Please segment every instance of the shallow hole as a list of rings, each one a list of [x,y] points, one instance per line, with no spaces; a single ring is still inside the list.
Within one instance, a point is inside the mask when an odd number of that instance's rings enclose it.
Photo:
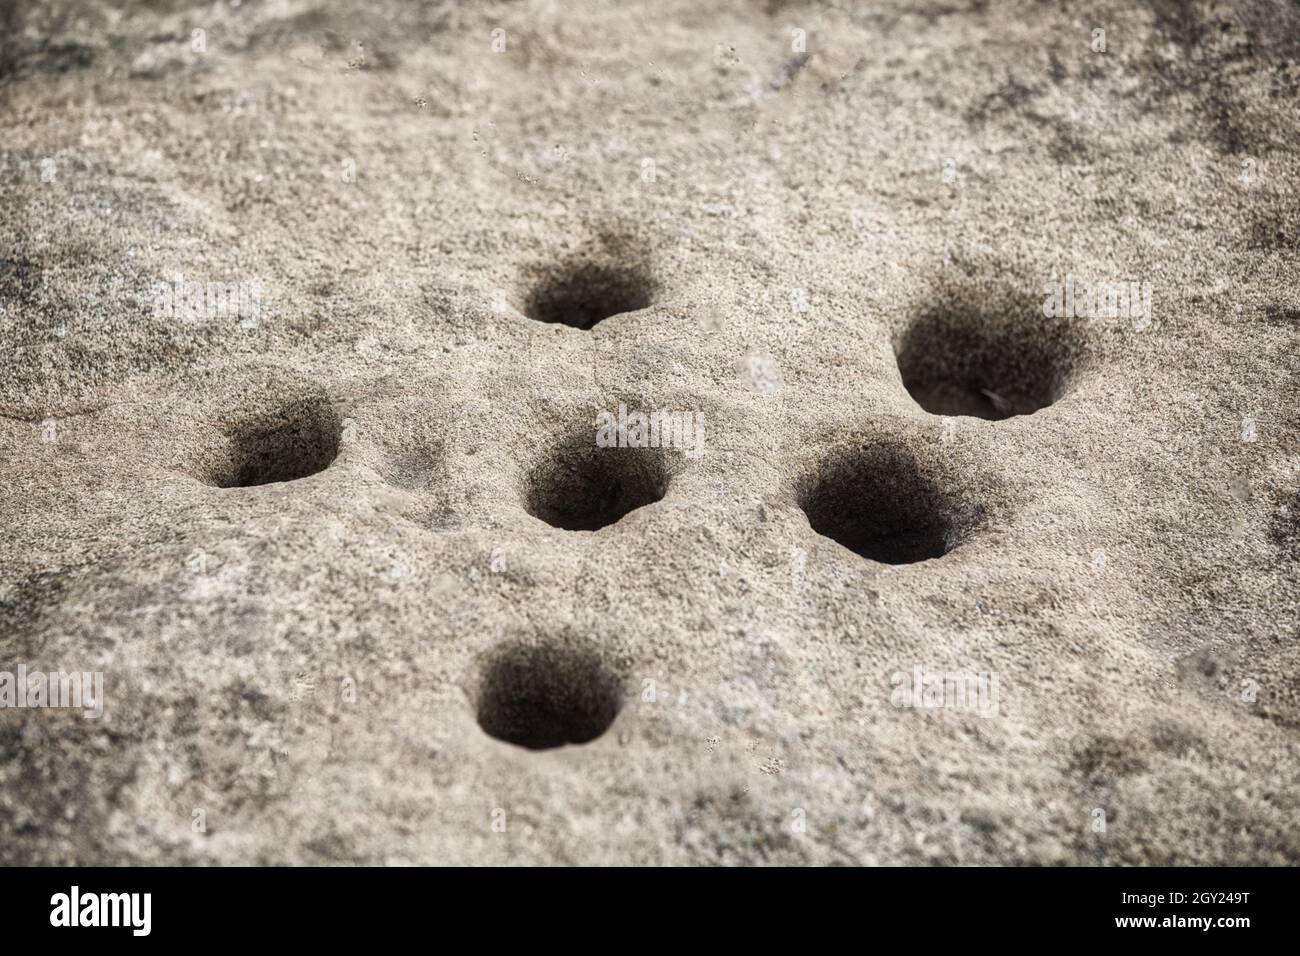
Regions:
[[[229,456],[212,474],[211,483],[219,487],[247,487],[300,479],[322,471],[332,463],[338,454],[341,428],[339,417],[330,404],[322,400],[304,400],[283,406],[276,410],[243,420],[230,430]]]
[[[584,432],[553,450],[550,456],[532,471],[528,479],[525,506],[529,513],[555,527],[566,530],[593,531],[615,523],[632,511],[662,499],[667,489],[668,479],[660,449],[597,447],[593,430]]]
[[[483,671],[478,696],[477,717],[480,727],[491,737],[529,749],[538,750],[592,741],[606,731],[622,708],[621,684],[593,652],[561,646],[514,645],[493,652]]]
[[[381,475],[387,483],[403,490],[415,491],[431,489],[435,481],[440,464],[440,457],[436,449],[428,447],[416,447],[403,450],[387,458],[379,469]]]
[[[1040,303],[1007,295],[982,305],[960,300],[930,308],[917,317],[898,340],[896,354],[900,376],[911,397],[931,414],[1000,420],[1032,413],[1053,404],[1064,392],[1080,345],[1073,333],[1061,320],[1043,317]],[[953,293],[951,297],[988,295],[978,290]]]
[[[584,330],[590,329],[607,317],[648,308],[651,304],[656,285],[647,273],[640,269],[607,264],[593,261],[580,261],[566,264],[548,276],[531,290],[524,307],[525,314],[538,321],[562,324]]]
[[[873,446],[828,461],[817,475],[807,481],[798,501],[814,530],[867,559],[888,564],[906,564],[942,557],[959,544],[972,521],[974,511],[940,488],[936,480],[922,471],[907,451],[886,446]]]

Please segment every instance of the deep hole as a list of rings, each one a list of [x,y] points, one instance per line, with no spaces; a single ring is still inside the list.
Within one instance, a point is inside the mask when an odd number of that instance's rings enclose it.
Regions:
[[[322,471],[332,463],[338,454],[341,428],[339,417],[328,402],[321,400],[304,400],[241,421],[230,432],[229,458],[216,468],[210,480],[219,487],[247,487],[300,479]]]
[[[904,386],[921,407],[932,414],[1000,420],[1033,413],[1052,404],[1064,393],[1080,344],[1071,329],[1060,320],[1043,317],[1041,303],[1012,296],[995,296],[984,306],[961,301],[935,306],[921,313],[901,336],[895,352]],[[950,297],[988,295],[975,289],[952,293]]]
[[[477,716],[480,727],[494,738],[533,750],[590,742],[608,730],[623,705],[620,683],[593,652],[561,646],[514,645],[495,651],[484,669],[479,690]]]
[[[631,511],[663,499],[669,481],[660,449],[597,447],[594,430],[579,433],[575,438],[557,447],[529,476],[525,506],[529,513],[555,527],[566,530],[593,531],[617,522]]]
[[[566,264],[551,274],[530,291],[524,309],[525,314],[538,321],[563,324],[584,330],[590,329],[602,320],[611,316],[647,308],[652,304],[655,283],[644,270],[587,261]]]
[[[864,448],[828,461],[818,474],[807,481],[798,501],[813,529],[865,558],[887,564],[906,564],[941,557],[958,545],[976,515],[957,498],[945,492],[934,479],[922,471],[908,452],[884,446]]]

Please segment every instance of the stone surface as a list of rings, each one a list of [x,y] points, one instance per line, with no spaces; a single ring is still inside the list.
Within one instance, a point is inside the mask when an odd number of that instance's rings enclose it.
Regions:
[[[0,524],[0,670],[103,672],[102,718],[66,709],[0,708],[0,863],[1300,863],[1300,483],[1295,379],[1300,318],[1300,11],[1291,3],[551,3],[285,3],[9,4],[0,15]],[[700,413],[703,451],[597,447],[593,423],[618,407]],[[1151,308],[1113,316],[1045,316],[1045,288],[1070,281],[1149,284]],[[968,678],[986,697],[907,697],[917,672]]]

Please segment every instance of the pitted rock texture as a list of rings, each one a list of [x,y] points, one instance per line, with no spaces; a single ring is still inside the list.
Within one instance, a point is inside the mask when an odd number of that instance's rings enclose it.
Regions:
[[[1291,3],[552,3],[6,4],[0,34],[0,525],[0,669],[103,672],[103,717],[62,709],[0,708],[0,863],[1293,864],[1300,861],[1300,484],[1296,391],[1300,229],[1300,11]],[[597,447],[595,417],[620,407],[702,415],[703,450]],[[1047,317],[1044,288],[1068,279],[1150,284],[1150,316]],[[916,674],[978,675],[985,697],[933,708],[905,693]]]

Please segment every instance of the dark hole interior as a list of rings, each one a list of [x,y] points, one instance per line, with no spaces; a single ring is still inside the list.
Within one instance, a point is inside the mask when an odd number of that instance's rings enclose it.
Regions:
[[[611,316],[647,308],[652,304],[654,284],[647,273],[639,269],[586,261],[566,264],[549,275],[530,291],[524,309],[525,314],[538,321],[563,324],[588,331],[602,320]]]
[[[622,697],[619,682],[594,653],[569,647],[516,645],[495,652],[486,665],[480,690],[477,715],[481,728],[492,737],[529,749],[537,750],[590,742],[606,731],[621,709]]]
[[[594,430],[557,449],[550,458],[535,469],[529,479],[526,507],[529,512],[552,526],[566,530],[594,531],[612,524],[634,510],[663,499],[668,482],[659,449],[603,448],[595,445]]]
[[[959,302],[929,309],[916,318],[903,334],[895,350],[900,375],[910,395],[924,409],[932,414],[1000,420],[1033,413],[1052,404],[1063,392],[1079,345],[1071,331],[1060,320],[1045,318],[1031,303],[1016,301],[1000,307],[981,308]]]
[[[214,470],[211,482],[219,487],[246,487],[295,480],[320,472],[329,466],[338,455],[341,427],[339,417],[327,401],[301,401],[284,406],[275,411],[242,421],[230,430],[229,456]]]
[[[933,479],[920,471],[908,454],[876,448],[828,463],[807,485],[799,501],[813,529],[867,559],[888,564],[906,564],[941,557],[955,547],[960,538],[953,501],[941,491]]]

